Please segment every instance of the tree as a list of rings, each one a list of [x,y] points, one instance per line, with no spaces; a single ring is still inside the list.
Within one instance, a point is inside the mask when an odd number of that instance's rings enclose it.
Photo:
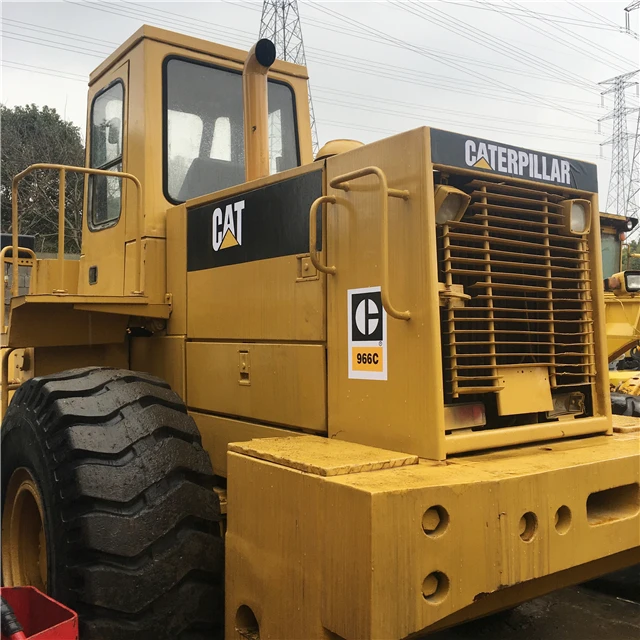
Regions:
[[[627,244],[623,245],[622,256],[622,265],[624,270],[640,270],[640,258],[634,257],[634,255],[640,255],[640,241],[636,239],[634,240],[630,240]]]
[[[77,166],[84,166],[84,148],[79,128],[60,117],[56,110],[32,104],[12,109],[0,104],[0,115],[2,130],[1,159],[1,219],[3,232],[12,232],[11,216],[12,202],[11,184],[14,176],[32,164],[44,162]],[[54,170],[41,170],[26,177],[20,182],[18,199],[19,221],[19,232],[36,236],[35,249],[40,252],[56,252],[58,247],[58,172]],[[67,173],[65,193],[66,198],[65,215],[65,252],[80,253],[81,243],[83,192],[84,179],[81,174]]]

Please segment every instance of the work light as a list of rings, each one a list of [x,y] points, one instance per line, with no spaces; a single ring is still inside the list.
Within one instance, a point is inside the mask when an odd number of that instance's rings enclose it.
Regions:
[[[563,211],[564,215],[565,231],[572,235],[583,235],[589,233],[591,222],[591,205],[590,201],[583,199],[571,199],[562,201]]]
[[[447,185],[440,185],[436,186],[435,197],[436,224],[442,225],[452,221],[459,221],[462,217],[468,206],[471,200],[470,196],[457,188]]]
[[[614,293],[618,294],[631,293],[636,293],[640,292],[640,271],[636,270],[628,270],[626,271],[620,272],[613,275],[612,278],[616,278],[620,284],[619,289],[614,289]]]

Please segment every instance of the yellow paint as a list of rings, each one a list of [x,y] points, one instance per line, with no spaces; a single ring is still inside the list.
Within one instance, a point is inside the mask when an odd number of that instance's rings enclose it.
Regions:
[[[227,639],[234,638],[234,616],[242,603],[251,607],[259,621],[261,638],[323,640],[325,628],[343,638],[403,638],[436,625],[459,612],[458,621],[474,615],[483,598],[496,594],[492,606],[515,604],[603,571],[598,558],[611,558],[609,567],[618,566],[614,558],[625,553],[625,563],[640,562],[640,504],[612,507],[608,524],[592,525],[587,519],[589,495],[599,491],[638,482],[638,437],[614,436],[456,459],[445,465],[426,461],[383,470],[353,470],[353,462],[379,459],[380,452],[345,454],[338,443],[313,442],[315,438],[255,440],[233,446],[228,458],[227,603]],[[526,512],[535,515],[534,535],[526,542],[521,536],[520,521]],[[436,505],[443,509],[436,527],[423,528],[423,515]],[[570,510],[568,527],[556,528],[556,514],[563,505]],[[426,598],[434,587],[433,573],[442,574],[440,591]],[[344,465],[345,455],[349,469],[337,475],[331,471]],[[254,524],[269,519],[267,530]]]
[[[239,245],[238,242],[234,235],[228,230],[220,247],[220,249],[224,249]]]
[[[553,404],[549,382],[549,374],[547,369],[541,367],[498,369],[499,383],[503,387],[497,394],[499,415],[514,415],[526,413],[549,411],[553,409]]]
[[[5,505],[2,517],[2,571],[3,585],[7,587],[15,587],[31,585],[46,593],[48,575],[47,570],[47,542],[43,523],[45,518],[42,498],[36,481],[28,469],[22,467],[15,470],[9,479],[6,489]]]
[[[483,158],[474,163],[476,164],[473,166],[482,169],[490,170],[492,169],[488,162]]]
[[[272,176],[264,176],[264,91],[249,81],[245,121],[258,140],[248,145],[248,182],[174,206],[163,195],[162,64],[169,54],[242,72],[247,53],[145,25],[91,74],[88,101],[118,77],[125,83],[123,170],[141,181],[139,201],[133,185],[123,184],[123,213],[114,227],[94,232],[84,228],[81,260],[49,262],[20,257],[33,267],[31,294],[12,298],[8,333],[3,331],[2,345],[34,352],[27,376],[94,364],[147,371],[164,378],[181,395],[200,430],[216,474],[227,479],[226,635],[230,639],[255,616],[263,638],[293,639],[366,638],[385,640],[435,630],[640,561],[639,434],[632,423],[612,425],[606,359],[637,341],[640,311],[636,298],[603,295],[598,204],[595,193],[491,174],[487,162],[466,169],[432,164],[429,129],[424,127],[367,145],[346,141],[330,143],[313,163],[305,68],[276,60],[267,74],[294,90],[300,167]],[[315,251],[315,224],[310,228],[310,252],[187,273],[187,218],[190,209],[311,172],[322,171],[322,251]],[[551,271],[579,273],[577,358],[591,415],[543,420],[568,373],[554,370],[563,344],[561,323],[543,335],[554,336],[547,363],[527,358],[536,332],[523,326],[523,362],[500,363],[499,347],[508,344],[492,306],[472,306],[482,299],[501,300],[493,274],[516,266],[532,284],[521,287],[554,303]],[[524,262],[526,238],[547,239],[564,224],[563,200],[586,199],[595,215],[585,237],[562,237],[574,267],[551,268],[553,246],[539,243],[536,264]],[[349,345],[348,291],[379,287],[387,334],[378,344]],[[487,422],[481,429],[446,429],[445,407],[483,401]],[[436,189],[445,194],[455,188],[464,190],[465,214],[440,227],[436,223]],[[462,364],[461,334],[471,335],[471,346],[490,345],[489,365]],[[2,351],[2,403],[18,382],[9,376],[11,353]],[[465,285],[455,283],[454,252],[478,279]],[[460,329],[455,315],[476,310],[491,316],[473,320],[481,329]],[[485,233],[451,244],[473,215]],[[490,242],[503,213],[501,233],[514,234],[500,248]],[[24,572],[37,581],[32,543]],[[545,231],[520,215],[524,212],[544,218]],[[15,551],[20,538],[12,533],[2,539]],[[38,504],[27,478],[18,485]],[[98,266],[98,283],[89,285],[90,267]],[[230,231],[221,248],[238,244]],[[154,335],[139,338],[137,327]],[[518,320],[529,322],[521,306]]]
[[[130,338],[130,368],[135,371],[146,371],[168,382],[173,390],[181,397],[186,397],[185,350],[185,336],[155,336],[147,337]]]
[[[325,350],[322,345],[201,342],[189,341],[186,350],[187,392],[186,398],[189,408],[230,416],[246,418],[277,425],[286,425],[292,428],[326,432],[326,387]],[[239,365],[241,353],[250,361],[250,368],[244,372]]]

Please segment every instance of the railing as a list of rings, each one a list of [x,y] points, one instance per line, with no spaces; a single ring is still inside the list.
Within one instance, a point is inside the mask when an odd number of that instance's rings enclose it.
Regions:
[[[19,252],[29,254],[29,258],[19,258],[18,263],[18,267],[23,266],[31,267],[31,272],[29,286],[29,292],[37,290],[37,273],[36,264],[37,260],[35,252],[31,249],[23,247],[19,247]],[[0,252],[0,266],[4,276],[4,264],[12,261],[13,268],[12,279],[17,280],[19,275],[13,264],[13,257],[7,259],[7,253],[14,250],[12,246],[5,246]],[[7,332],[7,327],[5,323],[5,307],[6,301],[4,297],[5,293],[5,289],[3,284],[3,290],[2,329],[0,332],[3,334]],[[13,282],[12,289],[13,291]]]
[[[411,316],[410,310],[399,311],[391,303],[389,291],[389,249],[388,216],[388,198],[393,197],[408,200],[410,191],[389,188],[386,176],[380,168],[372,166],[367,167],[333,178],[330,183],[330,187],[347,192],[353,189],[349,182],[371,175],[377,177],[381,218],[382,263],[381,286],[381,298],[383,306],[388,315],[396,319],[409,320]],[[338,201],[332,196],[322,196],[314,201],[310,209],[310,255],[313,265],[319,270],[329,275],[335,275],[337,271],[336,267],[321,264],[316,247],[316,218],[318,205],[326,203],[334,204]]]
[[[15,176],[12,182],[12,266],[14,276],[12,280],[11,297],[18,297],[18,282],[19,252],[25,249],[18,247],[18,236],[19,232],[18,223],[18,186],[21,180],[26,176],[37,170],[57,170],[59,175],[58,222],[58,242],[59,288],[54,290],[54,293],[65,293],[64,282],[65,209],[65,197],[66,173],[70,172],[94,175],[101,175],[126,179],[132,181],[136,188],[137,193],[136,204],[136,249],[135,288],[132,295],[141,295],[142,248],[141,237],[143,223],[142,190],[140,181],[134,176],[128,173],[81,167],[68,166],[57,164],[39,163],[30,166]]]

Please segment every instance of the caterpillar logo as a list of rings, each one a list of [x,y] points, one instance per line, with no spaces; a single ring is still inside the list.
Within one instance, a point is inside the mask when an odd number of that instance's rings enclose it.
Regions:
[[[491,171],[504,176],[510,176],[543,183],[570,187],[576,189],[597,193],[597,168],[595,164],[539,152],[519,147],[436,129],[430,129],[431,159],[433,164],[466,169],[472,167],[478,170]]]
[[[467,139],[465,143],[465,161],[467,166],[484,169],[521,177],[530,178],[566,185],[571,185],[571,163],[567,160],[543,155],[530,151],[515,149],[486,142]]]
[[[227,204],[224,210],[220,207],[215,208],[212,215],[212,240],[213,250],[216,252],[220,250],[242,245],[242,216],[245,205],[245,199],[234,203]]]
[[[387,380],[387,345],[386,314],[383,308],[380,287],[365,288],[348,290],[348,350],[349,370],[348,377],[352,379],[377,380]]]

